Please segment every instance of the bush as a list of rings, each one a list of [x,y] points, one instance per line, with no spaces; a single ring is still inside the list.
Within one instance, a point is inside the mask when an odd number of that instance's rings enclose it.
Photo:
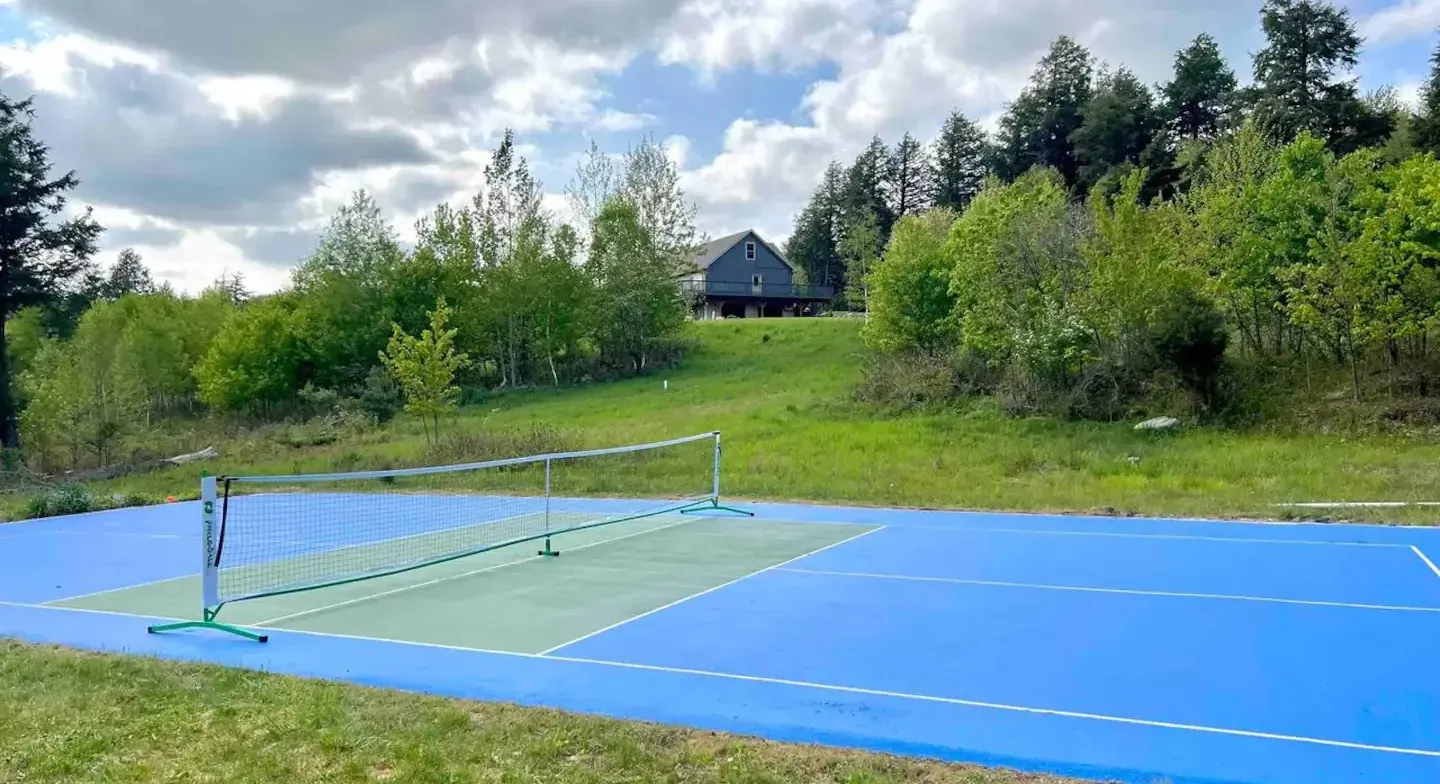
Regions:
[[[358,400],[359,408],[374,417],[376,422],[383,423],[390,421],[403,408],[403,400],[400,388],[390,373],[385,367],[378,365],[371,368],[365,379]]]
[[[30,498],[25,514],[26,518],[31,519],[71,514],[78,514],[93,511],[100,507],[96,499],[85,486],[77,484],[65,484],[38,493]]]
[[[302,418],[309,419],[327,416],[336,412],[341,400],[340,394],[331,388],[317,387],[308,382],[298,392],[297,397]]]
[[[957,356],[938,352],[873,353],[865,357],[862,369],[862,380],[855,392],[856,400],[889,409],[906,410],[943,405],[968,396],[987,393],[995,389],[996,374],[973,352]]]

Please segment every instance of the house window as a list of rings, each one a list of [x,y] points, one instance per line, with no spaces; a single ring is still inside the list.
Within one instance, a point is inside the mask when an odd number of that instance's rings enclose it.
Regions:
[[[751,286],[753,293],[760,293],[763,289],[763,275],[759,274],[752,275]]]
[[[756,259],[756,244],[753,242],[746,242],[746,260],[752,261]]]

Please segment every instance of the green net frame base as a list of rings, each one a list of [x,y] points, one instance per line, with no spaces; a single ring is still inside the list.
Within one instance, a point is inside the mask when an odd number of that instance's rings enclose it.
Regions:
[[[240,627],[218,622],[214,620],[216,613],[206,610],[205,619],[200,621],[184,621],[147,627],[147,633],[157,633],[195,628],[202,629],[211,629],[224,632],[262,643],[268,642],[268,635],[259,633]]]
[[[716,501],[708,501],[702,506],[697,506],[687,507],[679,510],[679,514],[696,514],[719,511],[731,513],[748,517],[755,517],[754,512],[734,507],[723,505]]]

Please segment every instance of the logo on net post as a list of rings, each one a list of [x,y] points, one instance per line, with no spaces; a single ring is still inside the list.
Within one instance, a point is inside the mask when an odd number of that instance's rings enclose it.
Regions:
[[[203,512],[205,521],[204,532],[205,541],[204,544],[207,557],[207,563],[213,563],[214,549],[214,501],[207,500],[203,502]]]

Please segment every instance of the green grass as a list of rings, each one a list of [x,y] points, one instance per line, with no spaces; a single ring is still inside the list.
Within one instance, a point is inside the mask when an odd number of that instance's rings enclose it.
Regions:
[[[849,318],[701,323],[692,326],[693,349],[680,368],[618,383],[514,392],[462,410],[448,426],[451,434],[558,432],[565,446],[608,446],[720,429],[726,442],[723,490],[734,497],[886,505],[1040,511],[1093,511],[1185,516],[1273,518],[1285,514],[1274,505],[1291,500],[1440,500],[1440,451],[1431,439],[1251,430],[1196,429],[1174,434],[1136,433],[1130,423],[1107,424],[1007,418],[985,400],[952,410],[890,416],[878,414],[851,401],[859,376],[860,322]],[[425,462],[426,449],[419,423],[401,419],[387,428],[316,446],[285,446],[263,431],[219,444],[223,457],[206,468],[233,473],[325,471]],[[98,484],[98,494],[140,492],[152,496],[195,497],[197,466]],[[1405,510],[1346,510],[1346,518],[1391,522],[1434,523],[1434,510]]]
[[[965,784],[1058,784],[1062,779],[816,747],[773,743],[717,734],[504,705],[450,700],[218,667],[36,647],[0,641],[0,781],[55,782],[392,782],[612,783],[617,782],[754,783],[807,782]]]

